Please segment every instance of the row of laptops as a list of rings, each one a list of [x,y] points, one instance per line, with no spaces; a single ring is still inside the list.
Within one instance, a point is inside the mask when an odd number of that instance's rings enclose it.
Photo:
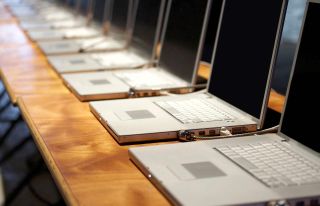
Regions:
[[[259,2],[258,6],[254,0],[237,1],[225,0],[220,2],[207,0],[186,2],[177,0],[172,0],[165,3],[158,1],[158,12],[155,30],[162,28],[163,33],[151,39],[159,38],[161,43],[161,54],[155,66],[147,69],[65,74],[58,70],[65,82],[81,100],[125,98],[132,92],[143,92],[140,96],[148,96],[163,88],[167,90],[192,88],[199,60],[210,9],[215,6],[219,7],[219,20],[212,64],[212,73],[206,90],[184,95],[90,102],[91,111],[108,130],[119,143],[126,143],[164,139],[174,139],[186,133],[196,136],[211,136],[220,135],[221,130],[226,128],[234,134],[255,131],[263,126],[270,88],[270,82],[278,48],[287,1],[283,0]],[[205,205],[259,204],[286,204],[285,199],[293,204],[301,202],[303,198],[313,198],[306,203],[317,205],[320,185],[319,149],[313,129],[316,123],[306,119],[316,116],[318,103],[308,92],[318,88],[316,67],[319,67],[319,41],[316,27],[320,9],[318,0],[310,0],[307,7],[304,26],[287,96],[286,104],[278,134],[241,137],[192,143],[176,144],[130,149],[130,157],[148,178],[175,204],[192,205],[196,204]],[[140,0],[135,11],[135,24],[132,28],[132,40],[128,49],[132,45],[143,46],[145,42],[141,41],[134,42],[140,15],[144,5],[150,9],[150,1]],[[88,55],[77,55],[48,57],[49,61],[67,62],[72,65],[86,63]],[[166,83],[175,81],[164,75],[168,72],[180,82],[174,87]],[[114,51],[108,53],[112,59],[123,60]],[[153,78],[150,72],[154,70],[160,78],[165,77],[165,81]],[[148,24],[152,21],[151,14],[148,14]],[[153,44],[154,55],[158,44]],[[150,26],[140,31],[149,31]],[[70,69],[74,72],[79,72],[85,69],[74,70]],[[248,185],[247,190],[243,190],[243,185]],[[190,13],[203,14],[198,16]],[[147,26],[145,20],[142,26]],[[189,78],[189,82],[182,82]]]
[[[179,92],[190,91],[189,86],[194,86],[197,79],[197,71],[201,55],[209,13],[211,2],[203,1],[200,7],[193,3],[185,4],[181,1],[170,3],[170,8],[165,9],[166,1],[137,1],[135,12],[135,22],[129,47],[116,52],[112,49],[108,52],[52,56],[48,54],[48,60],[65,81],[81,100],[105,99],[127,97],[131,87],[145,89],[156,88],[172,90],[178,90]],[[38,42],[39,45],[46,54],[51,49],[58,53],[57,48],[70,48],[70,42],[64,40],[59,42]],[[90,74],[78,72],[88,71],[126,69],[141,67],[148,64],[148,70],[136,71],[134,77],[132,71],[106,73],[96,72]],[[161,41],[163,51],[158,64],[155,65],[151,64],[157,61],[157,49]],[[100,80],[103,75],[115,79],[113,84],[107,86],[108,80]],[[118,0],[113,3],[113,11],[117,8],[123,8]],[[221,1],[217,1],[214,6],[214,10],[219,10],[221,6]],[[137,80],[146,75],[150,77],[143,82]],[[172,47],[179,55],[172,57]],[[199,14],[195,17],[188,14],[195,12]],[[118,22],[113,15],[110,28],[114,21]],[[64,73],[79,73],[79,74],[64,75]],[[115,90],[107,91],[113,88],[121,88]],[[219,15],[218,11],[215,15],[218,19]],[[161,28],[165,31],[160,35]],[[186,8],[180,9],[181,5]],[[141,92],[145,97],[145,92]],[[130,2],[123,0],[122,2]],[[150,91],[150,95],[154,93]]]
[[[76,10],[79,10],[79,13],[84,13],[84,6],[80,7],[80,1],[77,2],[69,0],[65,2],[61,1],[56,1],[54,4],[50,1],[30,1],[26,2],[16,1],[8,1],[12,12],[19,20],[22,28],[27,31],[29,30],[33,30],[46,29],[44,30],[63,28],[73,27],[77,27],[85,25],[87,21],[82,15],[77,14]]]
[[[250,8],[245,4],[241,3],[247,12],[236,16],[233,12],[221,14],[222,0],[195,0],[186,2],[182,0],[140,0],[132,3],[134,8],[134,23],[130,45],[125,50],[96,53],[48,56],[49,61],[60,75],[65,83],[76,95],[79,99],[85,101],[107,99],[127,98],[133,95],[138,96],[150,96],[159,94],[159,91],[177,91],[181,93],[190,92],[196,85],[197,73],[210,12],[215,9],[214,18],[221,19],[218,34],[216,38],[214,57],[212,63],[212,73],[206,90],[185,95],[105,101],[90,102],[90,108],[93,113],[115,138],[120,143],[124,143],[165,139],[176,139],[180,135],[179,131],[185,130],[196,135],[207,136],[220,135],[222,128],[226,128],[233,133],[242,133],[254,131],[263,127],[270,87],[272,72],[277,53],[287,1],[283,0],[267,4],[273,11],[258,12],[253,4]],[[145,63],[146,67],[133,70],[133,64],[126,60],[138,55],[146,58]],[[106,64],[97,66],[97,61],[93,61],[94,56],[104,56]],[[129,6],[131,1],[125,0],[118,0],[113,2],[113,10],[126,1]],[[157,62],[156,55],[160,41],[161,51]],[[155,62],[154,66],[146,62]],[[96,71],[100,69],[114,71]],[[88,74],[85,70],[93,70]],[[254,21],[248,21],[254,16]],[[247,52],[242,52],[245,47]]]
[[[37,6],[39,12],[33,11],[35,14],[40,15],[35,18],[33,13],[19,16],[20,23],[22,27],[27,33],[30,38],[35,41],[53,40],[64,39],[87,38],[94,38],[99,36],[103,34],[102,24],[105,17],[100,15],[98,11],[94,16],[93,11],[93,7],[97,7],[101,5],[95,3],[100,1],[86,0],[87,1],[80,0],[75,1],[61,1],[56,5],[52,3],[48,5],[47,1],[45,5],[41,4]],[[69,11],[63,8],[64,4],[65,5],[69,6]],[[18,6],[18,11],[21,10],[21,7]],[[22,7],[23,10],[27,7]]]
[[[125,47],[127,38],[123,38],[119,40],[120,32],[108,34],[109,40],[102,43],[99,39],[96,45],[100,47],[105,43],[107,48],[101,50],[109,50],[109,52],[97,53],[92,53],[93,47],[88,47],[83,51],[91,51],[87,54],[51,56],[49,54],[64,54],[70,52],[76,52],[81,50],[79,44],[84,40],[72,40],[68,41],[64,40],[45,42],[38,42],[41,49],[49,56],[48,60],[54,67],[59,74],[89,71],[137,68],[146,65],[151,65],[156,61],[157,49],[159,44],[160,36],[160,31],[165,13],[165,1],[149,1],[151,2],[140,1],[136,9],[135,24],[132,33],[132,39],[129,46]],[[182,52],[181,56],[189,55],[187,49],[193,49],[198,46],[196,53],[189,56],[183,60],[192,62],[188,69],[187,77],[189,82],[195,82],[195,78],[189,76],[195,76],[191,70],[198,67],[199,58],[201,55],[202,43],[205,31],[204,30],[206,22],[204,15],[200,14],[198,19],[191,19],[191,15],[186,15],[188,10],[184,8],[185,12],[166,23],[175,30],[167,33],[166,42],[173,44],[169,42],[177,43],[177,37],[184,32],[191,34],[185,37],[185,41],[190,39],[196,37],[192,45],[183,45],[185,42],[178,42],[177,47],[183,47],[178,50]],[[113,12],[110,28],[115,24],[118,30],[121,19],[124,14],[119,15],[119,10],[123,10],[124,3],[130,4],[131,1],[120,0],[113,3]],[[163,79],[168,78],[174,82],[167,86],[180,87],[188,83],[172,75],[168,74],[174,65],[171,65],[167,67],[158,69],[157,66],[152,70],[164,70]],[[85,86],[78,88],[74,90],[79,93],[80,98],[87,98],[84,100],[91,100],[97,96],[104,95],[102,91],[91,94]],[[78,84],[84,81],[80,79],[83,75],[73,77]],[[182,24],[183,18],[189,16],[189,20],[185,19],[185,23],[191,23],[186,27]],[[172,60],[167,57],[166,63],[171,64]],[[204,14],[208,14],[209,11],[201,10]],[[179,26],[174,29],[173,24]],[[125,87],[127,94],[129,89]],[[115,49],[120,51],[114,53]],[[178,5],[173,9],[177,10]],[[195,27],[193,33],[192,26]],[[165,35],[161,35],[162,40]],[[118,44],[123,39],[122,44]],[[120,24],[124,25],[123,20]],[[156,87],[163,86],[158,84]],[[97,76],[101,73],[95,73]],[[102,81],[93,81],[97,83]],[[177,30],[182,27],[181,31]],[[165,15],[169,15],[167,11]],[[89,94],[92,97],[88,98]]]

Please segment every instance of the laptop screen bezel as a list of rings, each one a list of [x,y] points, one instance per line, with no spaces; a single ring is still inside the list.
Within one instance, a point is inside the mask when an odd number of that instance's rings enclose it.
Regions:
[[[301,41],[304,28],[305,22],[309,7],[310,3],[315,3],[320,4],[320,0],[308,0],[306,4],[304,12],[303,21],[300,31],[299,37],[295,53],[294,61],[291,69],[290,76],[287,89],[286,92],[286,96],[285,101],[283,107],[283,112],[281,116],[279,128],[278,133],[279,137],[280,136],[288,141],[293,141],[300,144],[301,145],[306,149],[307,149],[313,153],[320,156],[320,153],[298,142],[294,139],[291,138],[285,134],[281,132],[284,118],[284,114],[288,99],[289,91],[290,93],[290,88],[295,70],[297,60],[299,52],[300,47],[300,43]]]
[[[278,51],[280,44],[282,31],[283,29],[286,10],[288,4],[288,0],[283,0],[282,5],[281,12],[278,24],[277,32],[273,51],[272,58],[270,63],[269,72],[267,80],[266,90],[265,88],[263,103],[259,119],[258,119],[250,114],[238,108],[237,109],[251,117],[253,120],[257,122],[257,128],[260,129],[263,127],[267,110],[270,92],[271,90],[271,82],[273,74],[274,69],[276,62]],[[215,57],[217,51],[218,41],[220,34],[221,24],[222,24],[226,0],[223,0],[222,9],[220,17],[219,22],[216,38],[211,61],[211,66],[210,73],[205,92],[211,95],[214,95],[209,92],[209,86],[211,82],[212,68],[212,67]],[[215,97],[224,102],[235,108],[234,106],[227,102],[215,96]]]

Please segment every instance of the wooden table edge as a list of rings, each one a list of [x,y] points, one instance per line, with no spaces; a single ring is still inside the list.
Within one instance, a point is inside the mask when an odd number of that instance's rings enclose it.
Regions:
[[[71,191],[63,176],[59,171],[59,170],[54,162],[55,162],[50,153],[37,128],[29,115],[29,113],[27,107],[26,107],[24,102],[23,97],[18,97],[17,100],[17,104],[19,107],[21,111],[22,116],[28,126],[30,130],[35,143],[39,149],[40,152],[44,158],[45,161],[53,177],[56,182],[59,189],[68,205],[79,205],[77,201]]]
[[[11,102],[14,105],[18,104],[17,103],[17,97],[15,96],[13,91],[12,90],[12,89],[9,84],[1,68],[0,69],[0,77],[2,81],[6,91],[7,91],[8,94]]]

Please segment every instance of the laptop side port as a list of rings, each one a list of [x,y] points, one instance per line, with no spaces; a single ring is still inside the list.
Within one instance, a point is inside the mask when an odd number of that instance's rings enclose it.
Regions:
[[[209,130],[208,134],[209,132],[209,136],[215,136],[216,135],[216,131],[214,130]]]
[[[236,127],[232,128],[232,134],[236,134],[243,133],[245,129],[243,128],[245,127]]]
[[[310,206],[319,206],[320,204],[319,200],[317,199],[311,199],[310,202]]]
[[[200,136],[205,136],[205,131],[199,131],[198,134]]]
[[[295,206],[304,206],[305,204],[305,202],[303,201],[299,201],[297,202],[296,202]]]

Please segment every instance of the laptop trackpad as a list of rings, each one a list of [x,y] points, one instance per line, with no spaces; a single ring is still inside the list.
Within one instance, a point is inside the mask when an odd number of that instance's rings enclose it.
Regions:
[[[55,47],[60,48],[66,48],[70,47],[70,44],[64,43],[61,43],[54,45]]]
[[[101,85],[110,84],[110,82],[106,79],[91,79],[93,80],[89,80],[91,84],[96,85]]]
[[[130,111],[125,111],[115,112],[115,115],[121,120],[127,120],[144,119],[155,118],[155,117],[150,111],[146,110],[132,110]]]
[[[72,66],[73,65],[85,64],[87,62],[83,59],[73,59],[69,60],[69,62]]]
[[[226,176],[226,174],[211,162],[207,161],[208,162],[183,163],[185,164],[178,165],[174,165],[168,166],[168,169],[176,176],[180,179],[183,180],[190,180],[206,178],[214,178],[219,177]]]

